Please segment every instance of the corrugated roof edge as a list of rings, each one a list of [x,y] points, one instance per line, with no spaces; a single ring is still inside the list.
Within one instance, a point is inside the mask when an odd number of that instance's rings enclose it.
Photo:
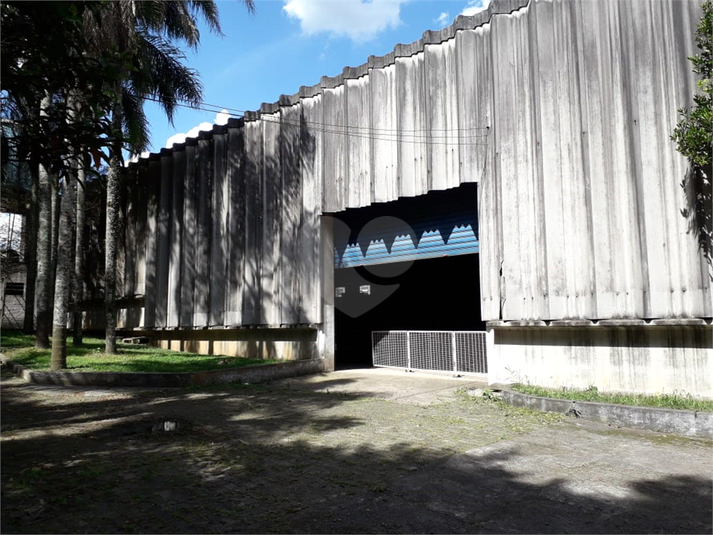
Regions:
[[[297,93],[290,95],[280,95],[278,101],[273,103],[262,103],[258,111],[247,111],[242,118],[229,118],[227,125],[214,125],[212,131],[201,131],[199,136],[204,139],[215,133],[224,133],[226,128],[239,128],[246,122],[259,120],[262,114],[274,114],[282,107],[288,107],[297,104],[301,99],[313,97],[321,93],[324,89],[332,89],[344,84],[346,79],[356,79],[368,74],[369,70],[383,68],[395,63],[397,57],[408,57],[424,51],[425,45],[442,43],[455,37],[457,30],[472,30],[489,23],[494,15],[510,14],[528,6],[531,0],[492,0],[487,8],[473,16],[459,15],[450,26],[439,30],[428,30],[424,32],[422,38],[410,44],[396,44],[393,51],[383,56],[369,56],[367,62],[357,67],[346,66],[341,74],[334,77],[322,76],[320,83],[310,86],[301,86]],[[193,138],[189,138],[185,142],[173,144],[172,148],[160,150],[180,150]],[[151,158],[151,153],[148,158],[140,158],[128,165],[131,167]]]

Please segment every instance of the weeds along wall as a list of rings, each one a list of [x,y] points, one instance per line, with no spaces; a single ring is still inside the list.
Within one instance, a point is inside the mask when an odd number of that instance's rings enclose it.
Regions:
[[[680,212],[687,207],[687,194],[680,186],[688,168],[669,137],[678,119],[678,109],[691,105],[697,85],[687,57],[696,52],[694,34],[701,13],[700,0],[497,0],[475,17],[459,17],[450,28],[424,34],[422,39],[330,78],[221,126],[130,165],[125,173],[125,247],[120,264],[128,306],[121,319],[124,327],[150,329],[267,326],[314,326],[329,332],[324,306],[332,299],[323,244],[332,242],[323,215],[455,187],[464,182],[479,182],[481,314],[493,329],[512,321],[545,326],[552,322],[699,318],[708,329],[713,312],[710,267],[699,250],[695,231]]]

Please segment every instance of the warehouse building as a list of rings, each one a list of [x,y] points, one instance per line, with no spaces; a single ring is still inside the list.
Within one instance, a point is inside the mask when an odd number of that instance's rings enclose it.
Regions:
[[[690,106],[697,85],[687,57],[695,53],[695,29],[701,14],[700,0],[495,0],[488,9],[376,58],[296,93],[130,165],[125,173],[124,246],[120,261],[124,300],[120,326],[127,332],[146,334],[166,347],[209,353],[320,360],[323,368],[376,365],[480,374],[491,382],[524,381],[545,386],[566,386],[655,393],[679,391],[713,398],[711,268],[681,212],[687,205],[681,184],[688,166],[669,139],[681,108]]]

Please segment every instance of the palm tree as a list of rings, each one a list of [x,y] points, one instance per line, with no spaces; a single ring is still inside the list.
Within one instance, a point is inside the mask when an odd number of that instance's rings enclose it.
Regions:
[[[183,54],[172,42],[180,42],[194,48],[199,44],[200,36],[197,26],[197,18],[202,17],[212,31],[220,33],[217,5],[211,0],[145,0],[121,0],[104,4],[100,10],[84,12],[84,25],[86,34],[97,50],[107,49],[130,58],[131,66],[112,90],[117,97],[107,111],[112,124],[107,184],[105,259],[106,353],[116,354],[116,268],[122,151],[141,152],[148,144],[148,130],[143,108],[144,101],[148,98],[159,102],[171,122],[176,106],[180,103],[196,105],[200,102],[202,89],[195,72],[182,64]],[[58,358],[52,367],[66,368],[66,329],[62,328],[53,337],[53,352]],[[55,325],[66,325],[67,309],[61,305],[55,307]],[[63,281],[55,287],[62,294],[60,300],[65,305],[68,301],[69,284]],[[254,9],[253,0],[243,0],[249,11]],[[73,182],[68,178],[67,186]]]
[[[197,17],[202,17],[213,32],[221,33],[217,6],[213,0],[197,0],[175,1],[159,0],[145,1],[124,0],[108,4],[108,9],[112,10],[112,22],[107,29],[107,23],[94,35],[113,40],[113,45],[130,53],[133,60],[133,70],[128,73],[123,86],[117,89],[121,94],[121,98],[112,111],[112,118],[116,134],[110,157],[107,181],[107,205],[105,283],[106,336],[105,352],[111,354],[116,354],[116,265],[118,229],[119,183],[122,164],[122,140],[127,140],[131,153],[140,153],[148,144],[148,130],[143,108],[144,99],[150,98],[160,104],[171,122],[176,106],[182,102],[193,106],[200,104],[202,89],[195,72],[180,63],[184,56],[171,42],[179,41],[195,49],[201,40],[197,25]],[[254,10],[253,0],[243,0],[249,12]]]

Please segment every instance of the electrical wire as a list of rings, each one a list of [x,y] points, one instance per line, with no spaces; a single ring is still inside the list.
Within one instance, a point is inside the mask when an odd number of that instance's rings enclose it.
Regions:
[[[294,121],[281,117],[275,117],[270,114],[261,114],[260,118],[263,122],[277,124],[284,126],[304,127],[312,125],[309,129],[314,132],[330,134],[343,135],[350,137],[400,143],[417,143],[431,145],[453,145],[466,146],[487,145],[487,143],[468,140],[486,138],[489,134],[489,127],[480,127],[449,129],[391,129],[352,125],[335,124],[324,122],[300,120]],[[238,116],[234,113],[228,113],[233,117],[242,118],[248,111],[201,102],[197,105],[190,105],[182,103],[176,103],[176,105],[190,109],[195,109],[212,113],[237,112]],[[158,102],[157,98],[145,97],[149,101]]]

